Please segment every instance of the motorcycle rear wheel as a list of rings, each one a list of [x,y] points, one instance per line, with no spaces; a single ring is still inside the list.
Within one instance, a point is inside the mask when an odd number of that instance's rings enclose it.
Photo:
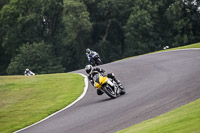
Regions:
[[[123,95],[127,92],[125,90],[121,90],[120,95]]]

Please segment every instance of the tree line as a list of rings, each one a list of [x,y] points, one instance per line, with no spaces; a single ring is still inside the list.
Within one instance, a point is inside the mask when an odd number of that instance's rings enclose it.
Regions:
[[[126,57],[142,54],[159,50],[165,46],[174,47],[181,46],[200,41],[200,0],[113,0],[0,0],[0,75],[22,74],[25,68],[29,68],[34,72],[38,74],[66,72],[83,68],[88,63],[85,54],[85,49],[89,48],[96,51],[100,54],[103,64]]]

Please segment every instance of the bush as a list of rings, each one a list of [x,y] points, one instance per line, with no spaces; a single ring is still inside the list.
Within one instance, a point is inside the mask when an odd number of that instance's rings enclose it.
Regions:
[[[29,43],[22,45],[19,49],[19,54],[12,59],[11,62],[6,70],[9,75],[14,74],[23,74],[24,70],[27,68],[28,68],[32,71],[37,74],[41,74],[54,73],[64,72],[65,70],[62,66],[60,60],[55,55],[52,49],[52,46],[47,44],[43,42],[39,42],[41,43],[37,43],[29,44]]]

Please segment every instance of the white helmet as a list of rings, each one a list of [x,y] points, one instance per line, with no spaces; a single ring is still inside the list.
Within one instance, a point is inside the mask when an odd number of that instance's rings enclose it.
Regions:
[[[92,65],[88,65],[85,67],[86,73],[88,73],[89,74],[92,70],[93,69]]]
[[[86,53],[90,54],[91,51],[88,47],[86,50]]]

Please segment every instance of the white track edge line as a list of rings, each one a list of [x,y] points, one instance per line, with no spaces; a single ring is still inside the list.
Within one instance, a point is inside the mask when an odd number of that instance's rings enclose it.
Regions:
[[[73,105],[82,99],[86,94],[88,87],[88,80],[87,76],[83,75],[85,74],[77,73],[78,74],[84,77],[84,79],[85,85],[84,90],[80,97],[70,104],[62,109],[54,113],[39,121],[31,125],[21,129],[14,132],[12,133],[17,133],[24,130],[34,126],[42,122],[55,115],[63,111],[64,110],[65,110]]]
[[[125,60],[134,58],[142,56],[147,56],[153,54],[159,54],[169,52],[182,51],[186,50],[184,51],[189,50],[200,50],[200,48],[188,48],[184,49],[179,49],[169,50],[171,49],[164,51],[165,50],[161,51],[157,51],[150,53],[143,54],[135,56],[127,57],[123,59],[118,60],[111,62],[111,63]]]
[[[151,54],[155,54],[159,53],[168,52],[180,51],[193,50],[200,50],[200,48],[188,48],[184,49],[179,49],[169,50],[171,49],[164,51],[160,51],[152,53],[148,53]],[[147,55],[149,54],[144,54]]]
[[[156,54],[160,54],[170,52],[180,51],[193,50],[200,50],[200,48],[188,48],[186,49],[179,49],[169,50],[171,49],[164,51],[159,51],[151,53],[144,54],[136,56],[130,57],[131,58],[128,57],[127,59],[131,59],[136,57],[145,56]],[[121,61],[120,59],[119,61]]]

